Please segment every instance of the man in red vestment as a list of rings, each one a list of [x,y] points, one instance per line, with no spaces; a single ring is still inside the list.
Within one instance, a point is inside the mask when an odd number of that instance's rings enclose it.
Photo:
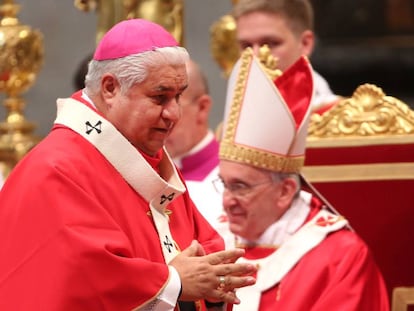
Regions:
[[[228,223],[223,223],[222,234],[229,248],[237,247],[245,249],[246,253],[239,261],[257,265],[256,283],[252,286],[241,288],[236,291],[242,303],[234,306],[233,310],[276,310],[295,311],[312,310],[389,311],[389,303],[383,279],[366,245],[350,227],[347,221],[319,196],[300,174],[304,159],[307,130],[313,87],[312,70],[308,60],[303,56],[281,75],[265,65],[273,64],[268,55],[253,56],[253,49],[247,48],[234,68],[229,81],[223,134],[220,146],[219,178],[216,182],[217,189],[223,193],[223,203]]]
[[[196,209],[188,195],[182,178],[163,146],[168,135],[180,117],[179,97],[188,84],[185,64],[189,55],[165,29],[156,24],[140,19],[131,19],[115,25],[101,40],[90,63],[85,81],[85,89],[74,94],[71,98],[59,99],[57,117],[52,130],[12,171],[0,194],[0,310],[177,310],[177,301],[191,301],[204,308],[204,300],[214,303],[239,303],[233,289],[254,283],[254,265],[233,263],[244,251],[223,251],[223,241]]]

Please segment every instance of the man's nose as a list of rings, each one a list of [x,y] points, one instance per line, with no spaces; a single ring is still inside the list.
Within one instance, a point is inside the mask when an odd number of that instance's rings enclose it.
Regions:
[[[234,203],[235,199],[235,197],[232,192],[225,188],[222,194],[222,199],[223,207],[225,208],[230,206]]]
[[[261,46],[260,44],[253,44],[252,47],[253,52],[256,57],[257,55],[258,57],[259,53]]]
[[[177,99],[173,98],[165,105],[163,110],[162,113],[162,117],[172,121],[172,122],[176,122],[180,119],[181,115],[181,109]]]

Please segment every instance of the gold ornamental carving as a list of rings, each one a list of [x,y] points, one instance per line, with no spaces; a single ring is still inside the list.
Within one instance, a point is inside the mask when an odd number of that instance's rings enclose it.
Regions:
[[[6,95],[3,104],[6,109],[6,117],[4,121],[0,122],[0,162],[3,167],[3,175],[7,176],[10,171],[14,166],[40,139],[32,133],[36,126],[25,118],[24,113],[26,101],[20,96],[25,92],[34,84],[37,74],[40,69],[43,62],[43,36],[39,31],[33,30],[28,26],[20,24],[17,15],[20,9],[19,5],[15,4],[13,0],[3,0],[0,6],[0,92]]]
[[[414,111],[406,104],[394,97],[386,95],[381,88],[375,85],[366,83],[359,86],[351,97],[342,99],[333,107],[322,115],[312,114],[309,127],[307,141],[307,150],[333,150],[337,148],[355,148],[355,155],[359,154],[356,150],[360,150],[362,157],[366,146],[383,146],[388,150],[396,145],[414,145]],[[414,175],[414,166],[412,162],[386,162],[346,164],[334,164],[306,165],[301,172],[309,182],[327,183],[332,182],[339,182],[399,180],[412,180]]]
[[[278,58],[277,58],[271,54],[270,48],[266,44],[262,46],[261,46],[259,50],[259,54],[258,57],[262,65],[264,70],[271,79],[273,81],[284,73],[279,69],[278,64]],[[251,50],[251,54],[252,53],[254,52],[250,49],[252,48],[247,48]]]
[[[413,306],[414,304],[414,287],[396,287],[393,289],[392,296],[392,311],[405,311],[409,310],[409,306]]]
[[[210,28],[210,50],[213,57],[223,72],[223,76],[227,78],[229,76],[234,65],[240,56],[240,53],[237,45],[236,34],[236,24],[234,18],[230,15],[223,15],[218,21],[214,22]]]
[[[210,51],[214,59],[221,69],[224,77],[226,78],[229,76],[234,65],[239,58],[240,54],[236,36],[236,22],[234,18],[231,14],[226,14],[221,17],[211,25],[210,30]],[[233,7],[239,0],[231,0]]]
[[[96,11],[98,15],[96,38],[97,44],[104,34],[115,24],[123,20],[131,18],[143,18],[157,23],[161,25],[174,36],[177,41],[184,45],[183,9],[183,0],[74,0],[75,7],[82,11],[88,12],[91,11]]]
[[[321,115],[317,114],[312,114],[308,135],[308,141],[322,138],[353,137],[366,137],[414,134],[414,113],[407,104],[394,97],[386,95],[381,88],[375,85],[366,83],[358,87],[350,98],[342,99],[338,104],[328,111]]]

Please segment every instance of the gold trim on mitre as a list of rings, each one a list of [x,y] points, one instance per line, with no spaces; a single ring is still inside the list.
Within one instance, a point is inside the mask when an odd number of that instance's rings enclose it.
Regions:
[[[258,149],[253,147],[235,143],[237,127],[242,107],[250,69],[255,56],[251,48],[247,48],[242,53],[238,63],[239,65],[236,81],[233,90],[234,91],[223,134],[220,144],[219,155],[220,159],[244,163],[255,167],[278,172],[299,173],[304,164],[304,155],[296,156],[292,156],[272,153]],[[283,73],[278,69],[266,67],[266,64],[270,64],[274,65],[276,61],[270,61],[271,55],[261,55],[258,57],[262,70],[274,86],[274,78],[279,76]],[[270,50],[262,49],[261,52],[270,53]],[[267,63],[263,63],[264,59]]]
[[[234,144],[230,142],[223,140],[220,145],[220,150],[219,155],[221,159],[245,163],[255,167],[278,172],[295,173],[299,173],[304,165],[304,156],[294,157],[288,157],[280,155],[271,154],[263,151]]]

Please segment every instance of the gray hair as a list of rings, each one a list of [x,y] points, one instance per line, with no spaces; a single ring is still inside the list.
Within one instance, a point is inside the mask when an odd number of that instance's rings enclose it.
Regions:
[[[124,94],[135,84],[143,82],[147,76],[150,68],[159,66],[163,64],[179,65],[184,64],[189,60],[189,55],[186,49],[182,47],[165,47],[154,50],[132,55],[117,59],[99,61],[95,60],[91,60],[88,65],[88,71],[85,78],[85,90],[88,96],[95,96],[100,90],[101,77],[105,74],[110,73],[114,75],[119,82],[121,87],[121,92]]]
[[[301,188],[301,184],[300,177],[297,173],[286,173],[276,172],[272,172],[271,171],[270,176],[273,182],[280,182],[284,180],[284,179],[291,178],[295,180],[296,184],[295,198],[299,193]]]

